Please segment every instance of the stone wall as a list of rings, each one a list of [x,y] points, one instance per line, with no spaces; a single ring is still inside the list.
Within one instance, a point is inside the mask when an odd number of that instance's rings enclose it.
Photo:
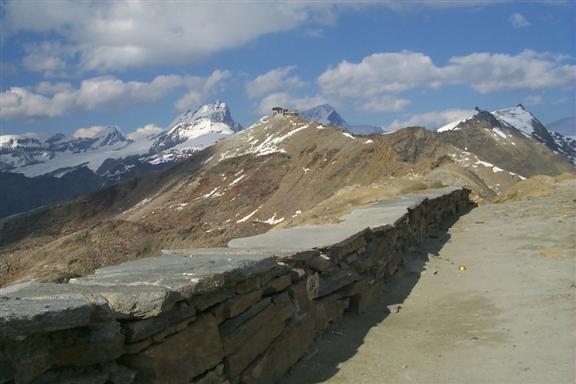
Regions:
[[[20,284],[3,289],[0,296],[0,383],[273,383],[283,376],[310,348],[315,341],[343,316],[344,311],[361,314],[400,266],[407,249],[418,244],[434,226],[465,211],[470,205],[466,189],[441,189],[417,195],[409,195],[353,212],[339,224],[272,231],[267,234],[230,242],[229,248],[171,251],[162,256],[135,261],[101,269],[89,276],[73,280],[66,284]]]

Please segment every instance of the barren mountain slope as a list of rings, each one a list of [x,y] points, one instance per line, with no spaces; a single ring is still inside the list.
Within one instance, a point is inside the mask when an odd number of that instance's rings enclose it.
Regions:
[[[0,222],[0,251],[2,284],[25,277],[34,277],[47,280],[64,279],[72,275],[86,273],[97,267],[156,253],[162,248],[222,245],[231,238],[264,232],[274,225],[291,220],[325,200],[344,187],[357,184],[367,186],[394,176],[408,175],[415,164],[398,161],[398,156],[384,141],[382,137],[356,138],[338,129],[292,117],[277,116],[233,136],[166,171],[135,179],[73,201],[45,207]],[[413,182],[420,188],[426,184]]]
[[[496,170],[496,166],[461,162],[460,158],[473,156],[463,144],[458,131],[453,135],[428,132],[420,128],[405,129],[389,135],[373,135],[369,137],[355,137],[339,129],[304,120],[295,116],[277,116],[264,119],[250,128],[235,134],[168,170],[129,181],[77,200],[45,207],[0,222],[0,284],[26,279],[56,280],[90,272],[97,267],[160,253],[161,248],[179,248],[224,245],[229,239],[263,232],[276,225],[288,226],[301,223],[331,221],[352,208],[407,191],[424,188],[441,183],[469,185],[480,194],[488,195],[495,187],[494,177],[503,177],[502,186],[520,180],[520,176]]]
[[[448,154],[448,161],[443,164],[452,163],[466,169],[482,180],[488,188],[497,193],[522,179],[540,174],[549,175],[558,175],[565,172],[574,172],[574,166],[565,158],[554,152],[544,144],[529,136],[523,132],[498,119],[492,113],[481,111],[475,115],[457,123],[446,129],[442,128],[438,133],[434,133],[442,142],[451,144],[460,150]],[[428,176],[433,179],[449,182],[450,177],[454,176],[453,165],[446,167],[441,167]],[[483,192],[486,196],[490,194]]]

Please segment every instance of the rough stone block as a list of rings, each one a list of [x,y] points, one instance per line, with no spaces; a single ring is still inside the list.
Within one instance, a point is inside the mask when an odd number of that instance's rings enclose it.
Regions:
[[[224,372],[224,367],[222,363],[215,368],[198,377],[191,381],[191,384],[228,384],[230,383],[226,376]]]
[[[144,384],[149,383],[188,383],[195,377],[216,366],[222,361],[223,351],[217,323],[212,315],[203,315],[183,331],[165,339],[161,344],[151,346],[139,354],[123,356],[119,361],[124,365],[137,372],[135,382]]]
[[[107,383],[116,384],[132,384],[134,380],[136,373],[132,370],[126,367],[119,364],[113,363],[110,369],[109,380]]]
[[[268,307],[271,303],[271,298],[264,298],[244,312],[238,316],[230,319],[222,323],[219,328],[220,332],[223,336],[231,334],[239,327],[246,322],[257,315]]]
[[[74,298],[58,298],[51,300],[0,298],[0,340],[5,339],[12,339],[37,333],[43,333],[84,326],[90,323],[92,315],[95,310],[95,305],[86,300]]]
[[[309,259],[306,263],[307,266],[313,270],[319,272],[323,273],[327,273],[333,269],[333,266],[330,260],[331,259],[324,255],[318,255]]]
[[[360,275],[355,271],[351,268],[348,267],[325,277],[323,275],[320,281],[320,285],[318,295],[318,297],[322,297],[327,295],[335,291],[360,279]]]
[[[315,313],[315,337],[321,335],[330,325],[338,323],[341,319],[344,311],[344,307],[339,299],[340,299],[339,295],[331,295],[321,299],[316,302]]]
[[[274,339],[280,335],[285,326],[285,321],[293,314],[293,307],[287,294],[279,295],[270,308],[270,313],[263,312],[261,318],[253,318],[254,322],[248,327],[241,329],[241,338],[244,338],[244,343],[238,346],[234,345],[234,338],[224,338],[224,348],[239,348],[234,352],[226,357],[224,361],[227,375],[231,378],[237,377],[244,369],[250,363],[268,347]]]
[[[262,291],[258,290],[246,294],[233,297],[222,303],[216,307],[213,311],[214,314],[219,323],[229,318],[237,316],[259,301],[262,296]]]
[[[276,307],[273,305],[269,305],[260,313],[251,319],[245,322],[231,332],[222,332],[222,326],[221,329],[222,339],[225,355],[228,355],[238,350],[253,337],[267,327],[268,323],[275,317]]]
[[[260,278],[258,277],[253,277],[239,282],[234,288],[236,293],[241,294],[245,294],[255,290],[258,290],[260,287]]]
[[[125,344],[124,349],[125,353],[128,354],[134,354],[140,352],[145,349],[149,347],[152,343],[152,337],[136,342],[130,343]]]
[[[198,310],[203,311],[206,309],[224,301],[234,296],[234,290],[230,288],[223,288],[208,293],[203,295],[190,297],[190,300]]]
[[[295,284],[290,287],[287,291],[291,299],[294,304],[295,309],[297,313],[302,314],[306,312],[310,308],[311,299],[309,295],[306,287],[307,283],[304,279]]]
[[[300,280],[306,276],[306,272],[304,269],[300,268],[293,268],[292,270],[291,268],[290,274],[292,281],[292,282],[296,282]]]
[[[292,280],[289,274],[285,274],[274,279],[267,284],[263,291],[263,295],[268,295],[282,291],[292,284]]]
[[[241,382],[254,384],[267,383],[273,383],[279,380],[288,370],[292,366],[303,356],[313,343],[316,333],[316,310],[314,308],[304,316],[291,324],[274,342],[266,351],[262,356],[252,363],[249,367],[245,369],[241,376]]]
[[[352,236],[335,245],[329,249],[329,255],[331,259],[338,261],[344,257],[345,255],[353,252],[366,246],[366,240],[363,236],[369,232],[368,230],[358,231],[358,232]]]
[[[186,319],[192,319],[196,312],[195,308],[187,303],[183,301],[178,303],[169,310],[155,317],[136,321],[123,322],[122,325],[126,338],[126,342],[133,342],[145,339],[165,329],[174,324]]]
[[[376,282],[373,284],[363,284],[361,289],[360,289],[350,297],[350,312],[359,315],[365,313],[368,308],[377,300],[379,294],[383,288],[383,282]]]
[[[34,380],[31,384],[104,384],[108,382],[110,371],[110,365],[94,365],[96,366],[84,367],[78,367],[54,369],[43,374]]]
[[[28,383],[41,374],[49,369],[51,365],[50,350],[50,339],[45,335],[35,335],[18,340],[12,340],[0,341],[0,365],[3,369],[4,375],[13,377],[15,383]]]
[[[144,318],[156,316],[160,313],[169,309],[178,300],[178,294],[166,288],[152,285],[137,286],[117,285],[97,285],[42,283],[30,283],[21,285],[8,289],[3,289],[2,295],[8,298],[29,299],[41,300],[49,303],[55,300],[64,299],[84,300],[109,309],[112,316],[116,318]]]
[[[124,337],[121,332],[120,325],[116,322],[111,322],[94,326],[80,328],[54,333],[49,336],[51,341],[51,358],[53,367],[63,367],[88,366],[106,362],[113,360],[123,354],[124,350]]]

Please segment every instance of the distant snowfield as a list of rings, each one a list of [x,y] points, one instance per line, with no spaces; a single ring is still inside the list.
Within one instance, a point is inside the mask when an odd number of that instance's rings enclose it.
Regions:
[[[127,143],[122,142],[112,146],[102,148],[95,150],[77,153],[69,151],[63,152],[56,152],[54,158],[44,161],[46,162],[25,166],[14,170],[12,172],[21,173],[28,177],[33,177],[53,172],[59,169],[76,167],[83,165],[95,172],[108,159],[120,159],[130,156],[143,154],[148,152],[152,144],[152,140],[147,139]]]
[[[52,174],[57,177],[63,176],[68,170],[84,166],[96,173],[107,159],[119,160],[137,155],[141,161],[155,165],[187,158],[191,153],[204,149],[233,134],[242,127],[232,120],[226,103],[218,101],[203,106],[193,111],[189,110],[175,119],[168,129],[160,133],[133,141],[125,138],[116,127],[101,127],[95,132],[83,132],[90,135],[84,137],[64,138],[56,141],[56,145],[51,141],[34,134],[18,135],[0,135],[0,147],[4,153],[0,155],[0,162],[14,167],[10,172],[20,173],[28,177],[34,177],[46,174]],[[93,139],[86,145],[81,145],[86,138]],[[30,148],[30,153],[25,149]]]
[[[524,134],[530,138],[534,132],[533,122],[535,118],[532,114],[520,107],[515,107],[513,108],[509,108],[492,112],[495,117],[519,130]]]

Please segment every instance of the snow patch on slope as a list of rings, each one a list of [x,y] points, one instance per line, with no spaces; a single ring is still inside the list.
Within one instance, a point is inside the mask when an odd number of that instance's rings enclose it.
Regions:
[[[477,112],[463,119],[452,122],[441,127],[437,129],[437,132],[445,132],[449,131],[458,130],[457,126],[461,123],[465,122],[477,115],[478,111]]]
[[[504,123],[504,125],[509,125],[517,129],[527,136],[532,137],[535,132],[534,126],[536,121],[536,119],[531,113],[527,111],[521,106],[516,106],[516,107],[498,110],[491,113],[500,121]]]

